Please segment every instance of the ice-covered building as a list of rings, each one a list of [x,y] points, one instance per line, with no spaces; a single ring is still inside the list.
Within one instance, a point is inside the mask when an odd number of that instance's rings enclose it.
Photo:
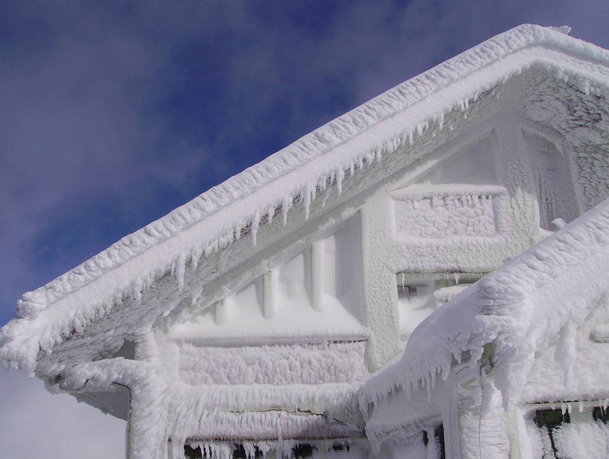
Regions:
[[[609,52],[567,36],[566,30],[526,25],[508,31],[404,83],[331,122],[132,235],[19,301],[18,316],[0,331],[0,358],[7,366],[22,369],[112,415],[128,420],[128,458],[261,457],[540,457],[595,436],[594,452],[606,447],[604,400],[609,398],[605,343],[609,338],[605,295],[609,204],[602,203],[609,194]]]

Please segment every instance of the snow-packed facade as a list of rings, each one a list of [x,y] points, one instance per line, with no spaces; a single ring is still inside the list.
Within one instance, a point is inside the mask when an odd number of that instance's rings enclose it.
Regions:
[[[45,380],[49,389],[66,391],[106,412],[128,420],[128,458],[333,457],[367,458],[568,457],[609,447],[605,426],[609,383],[602,367],[607,350],[605,269],[608,262],[609,184],[609,52],[569,37],[565,30],[526,25],[506,32],[397,87],[333,121],[130,236],[38,290],[24,294],[18,305],[18,316],[0,331],[0,358],[7,367],[22,369]]]

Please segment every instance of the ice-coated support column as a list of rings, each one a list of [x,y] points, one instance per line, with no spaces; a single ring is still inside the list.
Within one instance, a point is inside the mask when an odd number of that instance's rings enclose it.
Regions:
[[[152,376],[150,376],[130,389],[130,410],[127,434],[127,444],[126,455],[127,459],[168,459],[168,439],[166,435],[165,426],[166,409],[162,401],[163,397]]]
[[[323,307],[322,301],[323,283],[323,241],[317,241],[311,245],[311,304],[313,309],[317,311],[321,311]]]
[[[274,315],[275,311],[274,279],[275,275],[272,270],[264,274],[263,279],[263,316],[268,319]]]
[[[460,426],[460,437],[462,442],[461,455],[462,459],[477,459],[481,457],[504,458],[512,457],[511,452],[511,444],[506,425],[506,418],[510,416],[503,408],[501,392],[495,387],[493,375],[482,374],[478,378],[470,383],[469,390],[462,390],[462,395],[468,395],[461,399],[461,414],[459,418]]]
[[[214,304],[214,320],[215,324],[219,325],[225,323],[227,318],[227,304],[223,298]]]
[[[146,340],[137,344],[136,351],[136,357],[146,367],[145,371],[130,375],[129,380],[125,381],[130,391],[130,407],[127,431],[126,459],[168,459],[167,405],[165,393],[167,389],[167,379],[159,364],[159,350],[154,336],[151,332]]]
[[[361,212],[362,224],[362,248],[364,272],[363,277],[364,308],[365,324],[371,332],[368,342],[367,352],[370,371],[376,371],[398,352],[400,343],[399,326],[399,317],[397,307],[397,296],[396,273],[389,270],[386,263],[392,249],[391,241],[392,221],[388,218],[392,215],[390,199],[385,195],[380,193],[369,200]]]

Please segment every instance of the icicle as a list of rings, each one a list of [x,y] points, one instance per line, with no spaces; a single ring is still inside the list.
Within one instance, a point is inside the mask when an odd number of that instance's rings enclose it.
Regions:
[[[459,285],[460,277],[459,273],[456,272],[452,275],[454,275],[454,278],[456,285]]]
[[[351,161],[349,165],[349,168],[350,176],[353,176],[355,171],[355,166],[354,161]]]
[[[261,441],[256,443],[258,450],[262,453],[263,459],[266,458],[267,453],[271,450],[271,446],[270,442],[265,441]]]
[[[291,206],[292,200],[292,196],[290,195],[286,195],[283,197],[282,204],[282,211],[283,225],[284,227],[287,223],[287,218],[289,207]]]
[[[583,412],[584,408],[584,404],[582,400],[578,401],[578,408],[580,413]]]
[[[431,391],[432,391],[430,379],[430,374],[426,374],[424,380],[426,391],[427,393],[428,401],[431,401]]]
[[[275,207],[270,207],[268,210],[267,217],[268,215],[268,223],[271,224],[276,210]]]
[[[197,270],[200,258],[202,257],[201,249],[199,248],[192,251],[191,258],[193,272]]]
[[[379,163],[382,159],[382,149],[378,149],[376,153],[376,159]]]
[[[186,262],[186,257],[184,253],[181,253],[176,262],[176,266],[175,273],[178,284],[178,291],[182,291],[184,285],[184,281]]]
[[[417,133],[419,137],[422,136],[423,132],[423,127],[422,123],[417,123],[416,127]]]
[[[81,321],[76,317],[74,317],[73,320],[73,327],[76,333],[78,334],[82,334],[83,330],[83,325]]]
[[[311,197],[310,184],[307,184],[304,189],[301,193],[301,197],[302,195],[304,199],[305,213],[305,220],[308,220],[310,211]]]
[[[330,196],[331,192],[331,187],[327,187],[324,192],[324,195],[322,199],[322,207],[325,207],[327,201]]]
[[[342,192],[342,185],[344,177],[344,172],[342,168],[339,168],[336,175],[337,179],[337,183],[338,193],[340,195]]]
[[[251,226],[251,230],[252,236],[253,246],[256,246],[257,240],[257,233],[259,228],[260,218],[260,212],[256,211],[252,219]]]
[[[138,305],[140,305],[142,300],[142,290],[143,286],[141,280],[137,280],[132,289],[131,295],[132,297]]]
[[[246,455],[246,459],[255,459],[256,453],[256,449],[254,445],[254,444],[247,442],[243,442],[242,445]]]
[[[408,141],[410,146],[414,145],[413,144],[413,132],[412,130],[408,132]]]

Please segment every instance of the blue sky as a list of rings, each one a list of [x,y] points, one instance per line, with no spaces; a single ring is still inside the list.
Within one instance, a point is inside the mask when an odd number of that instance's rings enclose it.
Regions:
[[[14,315],[15,302],[23,292],[41,286],[125,236],[357,105],[490,37],[522,23],[573,26],[572,35],[609,49],[609,1],[548,1],[383,1],[215,2],[204,0],[129,2],[121,1],[31,0],[27,2],[0,2],[0,283],[0,327]],[[24,424],[52,412],[55,427],[67,434],[73,429],[91,429],[96,435],[79,434],[93,450],[88,457],[109,457],[108,452],[122,449],[122,424],[63,398],[43,395],[38,383],[0,369],[0,446],[28,443],[28,448],[11,452],[10,457],[31,457],[44,450],[46,458],[73,458],[59,432],[48,433],[48,438],[35,443]]]

